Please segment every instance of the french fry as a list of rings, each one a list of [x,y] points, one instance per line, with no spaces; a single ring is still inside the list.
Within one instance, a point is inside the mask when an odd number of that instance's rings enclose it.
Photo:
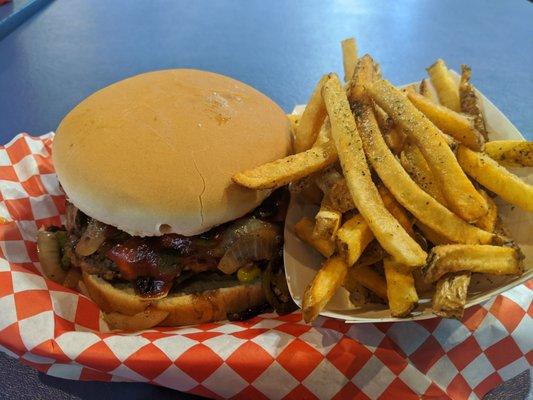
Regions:
[[[433,301],[432,310],[436,315],[447,318],[455,318],[460,319],[462,318],[467,298],[468,287],[470,282],[471,276],[470,272],[446,275],[437,282],[436,288],[433,297]]]
[[[396,219],[411,237],[415,238],[415,233],[412,227],[412,222],[405,210],[396,200],[385,186],[380,185],[378,188],[378,192],[379,192],[384,204],[387,209]]]
[[[426,225],[421,222],[417,220],[415,224],[422,233],[425,238],[430,242],[435,245],[450,244],[455,243],[441,234],[436,232]]]
[[[355,69],[357,61],[357,46],[355,38],[351,37],[353,38],[348,38],[342,41],[341,42],[342,51],[343,57],[344,77],[344,81],[347,82],[351,79],[354,74]]]
[[[355,205],[368,223],[376,238],[387,252],[400,262],[409,266],[415,266],[423,264],[426,254],[418,244],[398,223],[385,207],[371,177],[362,146],[361,139],[357,130],[354,119],[351,113],[349,103],[337,77],[333,75],[324,85],[322,92],[332,127],[332,135],[346,180]]]
[[[301,115],[295,114],[289,114],[287,115],[290,125],[290,129],[294,136],[296,135],[296,131],[301,117]]]
[[[450,245],[441,245],[433,247],[424,267],[425,278],[427,282],[434,282],[438,280],[447,273],[455,273],[465,271],[477,273],[482,273],[494,275],[520,275],[522,272],[521,262],[524,256],[518,248],[486,245],[475,245],[454,244]]]
[[[460,318],[462,317],[467,298],[468,287],[470,282],[471,276],[471,272],[460,272],[462,273],[448,275],[438,280],[433,298],[433,312],[437,315],[448,318]],[[486,192],[480,189],[480,192],[488,203],[489,208],[488,213],[477,221],[475,225],[489,232],[494,232],[498,218],[498,212],[497,207],[493,200],[488,196]],[[445,244],[443,243],[434,243],[435,244]]]
[[[457,86],[451,76],[446,65],[442,59],[439,59],[427,69],[432,84],[436,91],[441,104],[449,108],[454,111],[459,112],[461,110],[460,106],[459,91]]]
[[[400,128],[395,125],[393,119],[386,114],[380,107],[376,105],[375,108],[375,114],[378,124],[387,144],[394,154],[400,154],[406,141],[406,135],[402,132]]]
[[[479,228],[489,232],[494,232],[497,223],[498,217],[498,210],[497,206],[490,196],[482,189],[477,189],[480,193],[485,199],[488,205],[488,210],[487,214],[480,218],[475,224]]]
[[[417,146],[411,143],[408,143],[403,150],[400,157],[401,164],[410,176],[424,191],[430,195],[441,204],[446,207],[447,203],[438,184],[435,179],[433,174],[423,155],[420,151]]]
[[[315,217],[315,226],[313,231],[313,235],[318,238],[320,238],[332,240],[335,236],[340,226],[342,218],[342,213],[332,208],[326,196],[322,201],[320,209]]]
[[[373,292],[377,295],[382,299],[386,301],[388,300],[387,293],[387,284],[385,278],[378,273],[370,266],[359,266],[357,265],[349,269],[346,279],[350,280],[354,280]]]
[[[436,93],[432,87],[431,86],[427,79],[423,79],[420,84],[419,90],[420,94],[424,96],[431,101],[436,104],[439,104],[439,101],[437,97]]]
[[[321,90],[324,83],[329,79],[328,75],[324,75],[320,80],[314,90],[309,100],[297,126],[294,144],[296,154],[297,153],[308,150],[313,146],[324,120],[326,116],[326,109],[321,94]]]
[[[510,141],[505,140],[503,141],[492,141],[487,143],[485,147],[485,153],[490,157],[499,163],[506,166],[514,166],[533,167],[533,141]]]
[[[349,266],[354,265],[359,259],[365,249],[374,238],[372,232],[363,217],[359,213],[344,223],[341,228],[337,231],[337,237],[336,242],[339,253],[344,256]],[[411,222],[405,211],[384,186],[379,186],[378,190],[385,206],[390,213],[394,216],[411,237],[415,236]],[[368,264],[373,264],[381,259],[384,256],[381,253],[381,257]]]
[[[345,179],[343,178],[335,183],[328,192],[327,194],[329,201],[333,208],[343,213],[347,212],[355,208],[352,197]]]
[[[359,133],[363,143],[367,158],[382,181],[399,203],[415,216],[420,221],[453,242],[466,243],[491,243],[494,235],[471,225],[462,220],[424,191],[413,181],[388,148],[381,135],[370,106],[362,105],[354,110],[360,129]]]
[[[232,178],[235,183],[253,189],[275,189],[302,178],[320,170],[336,162],[338,158],[334,144],[330,141],[320,146],[314,147],[306,151],[292,155],[267,163],[246,171],[235,174]]]
[[[495,161],[485,154],[473,151],[463,146],[459,146],[457,154],[457,158],[464,171],[482,185],[508,202],[517,206],[527,211],[533,212],[533,186],[526,183],[500,165]]]
[[[459,165],[453,153],[447,145],[440,132],[426,117],[411,104],[409,100],[388,82],[383,80],[378,80],[366,88],[372,97],[402,128],[420,149],[429,165],[438,183],[450,209],[468,222],[476,221],[487,212],[487,204],[475,189]]]
[[[404,94],[408,95],[409,94],[414,94],[418,93],[417,90],[417,88],[415,84],[411,84],[402,88],[401,90]]]
[[[418,305],[418,296],[415,288],[415,284],[412,271],[399,263],[396,262],[389,257],[386,257],[383,263],[387,287],[387,294],[388,302],[391,314],[394,317],[403,317],[408,316],[413,309]]]
[[[483,136],[486,141],[489,141],[486,126],[481,107],[480,100],[477,95],[473,86],[470,82],[471,72],[471,68],[468,66],[463,64],[461,67],[462,73],[459,88],[461,111],[466,114],[472,117],[476,128]]]
[[[321,254],[325,257],[329,257],[333,254],[335,249],[335,245],[333,241],[320,238],[314,236],[313,234],[314,224],[310,219],[306,218],[302,218],[299,222],[295,224],[294,229],[297,236],[303,241],[310,245]]]
[[[325,306],[337,290],[343,283],[348,271],[348,266],[342,257],[338,256],[334,256],[325,260],[312,281],[306,289],[304,295],[302,305],[303,316],[306,323],[314,320]]]
[[[472,120],[463,115],[451,110],[444,106],[436,104],[427,98],[415,92],[409,92],[407,95],[409,99],[415,106],[421,112],[438,128],[443,132],[451,136],[458,141],[468,147],[474,150],[479,151],[483,150],[484,144],[484,136],[476,129]]]
[[[366,82],[371,82],[378,78],[379,74],[377,70],[376,71],[376,66],[372,58],[367,54],[362,57],[358,59],[355,70],[354,75],[349,84],[347,91],[347,96],[350,104],[362,95],[364,88],[363,84]]]
[[[394,123],[393,119],[387,115],[385,111],[380,107],[376,105],[375,110],[375,116],[378,124],[382,133],[386,133],[387,132],[393,127]]]
[[[400,154],[403,148],[406,141],[407,137],[403,131],[399,127],[395,126],[388,131],[388,132],[383,134],[385,140],[387,144],[394,154]]]
[[[315,141],[312,147],[319,147],[325,144],[330,141],[331,141],[331,125],[329,121],[329,118],[326,116],[317,136]]]
[[[373,240],[369,245],[367,245],[363,253],[359,258],[353,267],[369,266],[377,263],[381,261],[386,255],[386,253],[377,240]]]
[[[374,239],[374,235],[365,220],[361,214],[357,214],[345,222],[337,232],[336,241],[336,246],[339,253],[346,261],[350,268],[359,258],[369,243]]]

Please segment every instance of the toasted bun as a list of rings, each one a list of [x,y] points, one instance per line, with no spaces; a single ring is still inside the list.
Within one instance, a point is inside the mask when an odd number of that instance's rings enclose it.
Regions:
[[[267,97],[244,83],[214,73],[185,69],[175,69],[146,73],[118,82],[95,93],[84,100],[67,115],[58,127],[53,146],[53,161],[60,181],[71,202],[87,215],[134,235],[151,236],[172,233],[196,235],[222,223],[235,219],[252,210],[268,195],[270,191],[255,191],[240,187],[231,181],[232,174],[288,155],[291,148],[288,120],[282,110]]]
[[[214,282],[210,282],[210,288],[192,293],[172,293],[166,298],[153,301],[143,299],[135,294],[131,286],[126,284],[113,285],[97,276],[83,273],[83,281],[89,295],[102,310],[111,329],[132,330],[147,329],[156,325],[167,326],[189,325],[217,321],[226,319],[228,313],[236,313],[266,302],[260,280],[250,284],[219,282],[217,287],[213,289]]]

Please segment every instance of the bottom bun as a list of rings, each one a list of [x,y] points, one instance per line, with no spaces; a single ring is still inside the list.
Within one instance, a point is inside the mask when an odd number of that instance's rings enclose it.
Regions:
[[[247,284],[228,279],[212,280],[197,280],[184,286],[182,291],[172,292],[165,298],[154,300],[143,298],[135,294],[131,285],[125,283],[113,284],[97,276],[83,273],[83,281],[91,298],[104,312],[104,318],[111,329],[132,331],[147,329],[156,326],[171,326],[188,325],[225,320],[228,313],[238,313],[252,307],[262,304],[266,301],[260,280]]]

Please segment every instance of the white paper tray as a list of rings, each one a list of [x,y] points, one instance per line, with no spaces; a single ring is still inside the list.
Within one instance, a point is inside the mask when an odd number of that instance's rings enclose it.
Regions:
[[[473,274],[466,308],[484,301],[528,280],[533,277],[533,213],[528,213],[497,198],[496,200],[504,225],[511,237],[517,241],[525,255],[524,265],[525,271],[521,277],[489,277]],[[293,228],[296,222],[305,216],[313,219],[318,207],[306,203],[302,200],[293,196],[289,206],[285,228],[285,237],[284,258],[287,281],[291,295],[297,305],[301,307],[304,290],[313,278],[324,258],[305,243],[296,237]],[[320,315],[341,319],[349,323],[388,322],[429,319],[436,316],[431,312],[431,292],[419,291],[420,302],[412,317],[400,319],[391,317],[388,308],[383,305],[367,305],[357,309],[350,303],[347,290],[340,288]],[[496,106],[478,91],[483,107],[490,139],[495,140],[524,140],[522,135]],[[533,168],[508,168],[513,172],[529,183],[533,185]],[[296,106],[293,113],[298,114],[303,111],[304,106]],[[459,80],[459,75],[454,72],[455,79]]]

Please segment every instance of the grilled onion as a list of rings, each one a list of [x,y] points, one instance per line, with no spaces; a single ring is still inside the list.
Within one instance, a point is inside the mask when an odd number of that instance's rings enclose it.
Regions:
[[[37,246],[39,259],[43,271],[46,276],[53,281],[62,284],[64,281],[67,273],[61,266],[61,251],[58,239],[54,233],[42,229],[38,231],[37,238]]]
[[[94,219],[90,219],[87,226],[80,239],[75,249],[76,253],[80,256],[88,256],[96,252],[106,239],[106,232],[107,226],[104,224]]]
[[[277,226],[257,220],[251,219],[240,229],[232,233],[238,237],[228,249],[218,264],[218,268],[223,272],[227,274],[232,274],[241,267],[252,261],[265,260],[271,259],[281,242],[281,231]]]

